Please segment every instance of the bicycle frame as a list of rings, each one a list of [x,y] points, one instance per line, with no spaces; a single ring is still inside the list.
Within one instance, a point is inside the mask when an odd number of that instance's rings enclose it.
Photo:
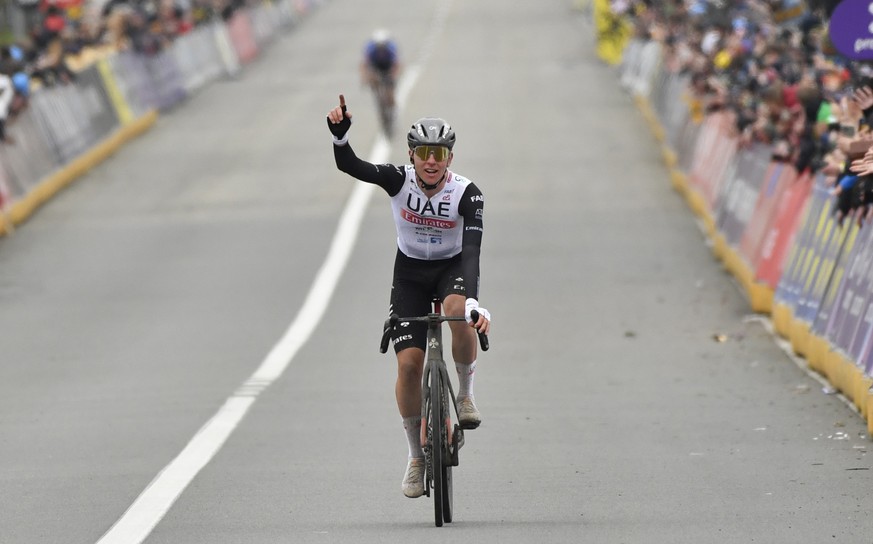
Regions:
[[[376,101],[377,108],[381,125],[386,136],[391,136],[393,131],[395,109],[393,101],[393,96],[394,82],[391,73],[377,72],[372,87]]]
[[[426,316],[428,322],[427,351],[422,378],[422,414],[426,414],[428,399],[432,382],[431,375],[435,372],[439,373],[439,382],[444,391],[442,402],[453,410],[457,421],[458,413],[457,401],[443,356],[442,331],[441,322],[446,321],[462,321],[464,317],[445,317],[441,315],[441,307],[440,302],[434,301],[434,312]],[[458,455],[457,451],[463,443],[463,430],[459,428],[460,434],[460,444],[456,445],[455,433],[450,432],[451,426],[451,410],[447,409],[445,415],[445,426],[450,457],[452,466],[458,466]],[[423,445],[427,443],[425,420],[423,416],[421,435]]]

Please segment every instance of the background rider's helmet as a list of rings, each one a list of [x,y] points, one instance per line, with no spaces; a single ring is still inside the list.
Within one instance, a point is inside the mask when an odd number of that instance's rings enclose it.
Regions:
[[[388,31],[384,29],[377,29],[373,34],[371,39],[374,44],[381,45],[387,44],[390,40],[390,35]]]
[[[424,145],[441,146],[447,147],[451,150],[455,144],[456,138],[455,134],[450,125],[444,120],[440,118],[422,118],[415,122],[408,133],[407,138],[409,149]]]

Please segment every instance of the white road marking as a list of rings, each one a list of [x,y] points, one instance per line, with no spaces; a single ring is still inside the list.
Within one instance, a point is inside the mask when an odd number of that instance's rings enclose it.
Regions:
[[[145,540],[197,474],[218,452],[262,392],[280,377],[321,320],[355,243],[361,221],[375,186],[357,181],[343,212],[326,259],[319,271],[300,311],[283,336],[272,349],[251,377],[244,382],[225,402],[215,415],[200,429],[186,446],[153,480],[125,512],[96,544],[140,544]],[[441,4],[436,16],[436,21],[416,63],[407,68],[397,87],[397,101],[398,113],[403,110],[406,100],[444,24],[451,1]],[[368,161],[375,163],[387,162],[390,151],[390,143],[380,133]]]

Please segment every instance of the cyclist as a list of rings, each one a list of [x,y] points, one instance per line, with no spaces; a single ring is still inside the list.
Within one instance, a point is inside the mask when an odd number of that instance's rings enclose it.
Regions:
[[[362,84],[371,87],[376,94],[378,85],[383,82],[387,85],[388,95],[388,107],[394,107],[394,88],[400,69],[397,45],[386,30],[378,29],[372,36],[365,46],[363,59],[360,68],[361,72]]]
[[[459,422],[464,428],[477,428],[482,418],[472,396],[477,353],[477,331],[488,334],[490,327],[490,312],[478,305],[480,245],[483,233],[484,197],[476,185],[448,169],[452,161],[456,135],[449,124],[439,118],[423,118],[413,124],[407,136],[410,165],[373,164],[358,158],[347,141],[353,115],[346,110],[344,96],[340,95],[340,105],[328,113],[327,122],[334,139],[335,163],[340,170],[360,180],[380,186],[390,197],[397,234],[398,249],[395,260],[389,311],[401,316],[417,316],[429,313],[434,294],[441,298],[446,315],[465,315],[467,321],[449,322],[452,339],[452,352],[459,378],[458,398]],[[402,323],[392,338],[398,366],[395,394],[409,448],[408,462],[402,485],[403,494],[412,499],[423,495],[425,462],[420,437],[421,407],[421,387],[427,330],[425,323]],[[479,312],[479,319],[473,323],[471,316],[473,309]]]

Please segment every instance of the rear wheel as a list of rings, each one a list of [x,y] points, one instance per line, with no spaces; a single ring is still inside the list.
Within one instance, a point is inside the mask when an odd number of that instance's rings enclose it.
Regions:
[[[442,392],[441,376],[438,370],[434,369],[430,374],[430,411],[428,415],[430,419],[428,427],[431,471],[433,478],[433,493],[435,524],[438,528],[443,525],[444,515],[446,485],[444,455],[444,427],[443,404],[441,400]]]
[[[391,102],[391,83],[384,79],[378,84],[377,99],[380,119],[384,133],[389,138],[393,135],[394,115],[394,106]]]

